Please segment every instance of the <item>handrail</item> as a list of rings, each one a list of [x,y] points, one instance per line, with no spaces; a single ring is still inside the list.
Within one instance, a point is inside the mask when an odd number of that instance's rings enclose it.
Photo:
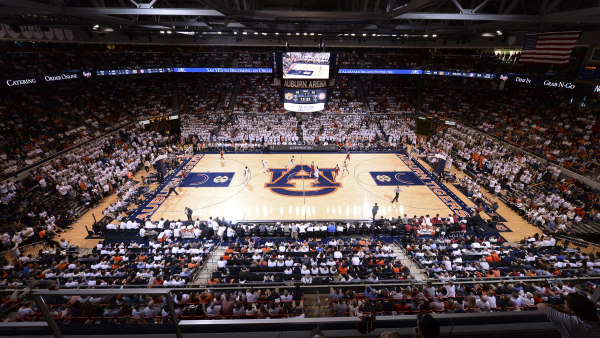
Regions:
[[[329,331],[336,336],[343,334],[354,336],[359,336],[355,330],[358,317],[319,317],[314,318],[276,319],[278,318],[264,319],[181,320],[174,322],[174,331],[181,337],[182,332],[200,337],[210,337],[218,334],[236,337],[248,337],[248,332],[240,328],[247,328],[254,337],[260,332],[280,336],[286,333],[296,337],[301,332],[305,335],[311,328],[318,327],[328,336]],[[433,314],[440,325],[440,330],[443,336],[451,336],[455,330],[458,336],[480,336],[500,332],[507,336],[513,333],[531,333],[536,337],[559,333],[549,320],[535,311],[521,311],[519,312],[461,313],[455,313]],[[393,330],[404,336],[410,336],[414,328],[416,315],[405,315],[376,316],[377,328],[371,332],[371,336],[378,336],[385,331]],[[39,321],[31,322],[0,322],[0,331],[17,330],[12,332],[17,336],[26,334],[29,330],[52,329],[54,322],[52,318],[50,322]],[[121,331],[117,333],[111,330],[103,332],[103,327],[97,325],[81,326],[81,330],[98,329],[94,334],[100,337],[115,337],[131,335],[136,328],[135,324],[131,326],[124,326]],[[62,330],[55,326],[54,334],[58,337],[62,337]],[[21,334],[18,329],[25,330]]]
[[[238,319],[228,320],[227,319],[218,321],[210,320],[184,320],[180,321],[180,325],[192,325],[213,323],[230,324],[255,324],[257,325],[271,323],[278,323],[291,324],[288,319]],[[485,312],[473,314],[474,313],[451,313],[443,314],[444,318],[449,320],[455,318],[469,318],[475,315],[482,318],[491,317],[509,317],[517,315],[514,311],[512,312]],[[321,317],[317,318],[296,318],[293,322],[300,324],[305,323],[319,322],[323,323],[332,322],[349,322],[355,324],[358,318],[354,317]],[[413,323],[415,316],[409,315],[391,315],[389,316],[378,316],[376,320],[379,322],[397,322],[397,321]],[[519,312],[518,316],[527,315],[525,316],[539,317],[539,313],[532,311],[528,312]]]
[[[433,285],[445,285],[446,281],[443,281],[436,278],[429,278],[424,280],[409,279],[401,280],[384,280],[377,283],[345,283],[347,284],[334,283],[314,285],[305,285],[298,282],[273,283],[265,284],[264,282],[236,284],[231,285],[225,284],[217,284],[213,285],[205,284],[196,284],[192,283],[179,287],[173,287],[161,285],[150,288],[140,287],[140,285],[98,285],[91,288],[83,288],[76,286],[71,287],[61,286],[61,289],[52,291],[46,290],[32,290],[33,293],[43,295],[66,293],[70,295],[93,294],[104,294],[108,289],[120,294],[122,291],[133,292],[144,292],[148,290],[161,290],[158,292],[165,292],[164,290],[176,292],[194,292],[205,291],[206,289],[215,290],[245,290],[250,288],[255,289],[291,288],[300,285],[302,289],[307,291],[333,287],[334,288],[364,288],[368,286],[380,288],[419,285],[429,282]],[[595,276],[583,276],[562,278],[553,276],[542,277],[544,276],[502,277],[460,278],[452,280],[452,284],[487,284],[504,283],[527,282],[546,282],[556,280],[563,282],[600,281],[600,275]],[[10,286],[0,289],[0,292],[10,292],[27,288],[26,286],[19,287]]]
[[[176,314],[173,298],[173,292],[192,290],[184,288],[161,289],[157,288],[117,289],[87,289],[65,290],[45,290],[33,291],[31,295],[38,306],[48,327],[57,338],[63,338],[63,333],[49,309],[43,297],[48,296],[97,295],[117,294],[122,295],[146,295],[161,296],[166,299],[166,308],[169,312],[170,319],[177,337],[182,338],[182,326],[202,326],[210,331],[212,329],[223,330],[219,327],[224,325],[230,328],[224,330],[237,330],[240,325],[284,325],[286,330],[290,329],[290,325],[299,327],[309,324],[317,324],[338,323],[348,325],[356,323],[357,318],[347,317],[297,318],[293,321],[274,319],[237,320],[233,321],[227,319],[216,321],[212,320],[179,320]],[[533,323],[540,322],[547,322],[547,318],[533,312],[503,312],[487,313],[442,314],[436,315],[441,325],[454,327],[456,321],[463,321],[467,318],[505,318],[518,317],[520,323],[527,322]],[[414,317],[410,315],[394,315],[390,316],[382,316],[377,319],[383,326],[404,327],[414,322]],[[42,323],[20,326],[44,327]],[[15,324],[4,325],[0,324],[0,330],[4,327],[13,328]],[[552,327],[547,325],[545,329],[551,331]],[[523,316],[527,317],[523,321]]]
[[[320,315],[321,311],[321,299],[319,291],[317,290],[316,298],[317,306],[317,311]]]
[[[28,248],[38,245],[42,244],[45,242],[41,239],[38,240],[34,242],[21,246],[20,244],[18,247],[19,251],[24,252],[28,250]],[[5,256],[5,257],[11,253],[12,248],[5,248],[1,249],[0,250],[0,256]],[[14,231],[14,228],[11,229]]]
[[[567,240],[574,243],[582,243],[588,246],[592,246],[600,248],[600,244],[588,241],[584,239],[574,237],[563,235],[557,234],[559,235],[553,235],[559,239],[566,240]]]

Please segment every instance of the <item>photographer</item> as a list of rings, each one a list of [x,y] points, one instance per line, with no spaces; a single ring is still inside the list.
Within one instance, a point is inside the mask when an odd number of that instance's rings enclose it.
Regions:
[[[436,319],[434,319],[430,314],[420,313],[417,316],[417,327],[414,327],[413,338],[435,338],[439,337],[440,333],[440,328],[439,324]]]
[[[595,305],[586,297],[580,294],[572,292],[565,297],[565,306],[564,310],[546,303],[540,303],[537,306],[539,312],[546,315],[553,324],[561,333],[563,338],[575,337],[579,338],[590,337],[600,337],[600,322],[597,315],[597,311]]]

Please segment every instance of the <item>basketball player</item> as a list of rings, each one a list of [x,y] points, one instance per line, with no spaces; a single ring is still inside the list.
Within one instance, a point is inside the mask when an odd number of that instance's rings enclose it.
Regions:
[[[345,161],[344,160],[342,173],[343,175],[345,171],[346,172],[350,173],[347,166],[347,162]]]
[[[340,165],[336,164],[334,175],[334,179],[338,176],[339,172],[339,166]]]
[[[263,168],[263,173],[267,173],[268,171],[268,163],[264,160],[262,160]]]
[[[346,156],[345,161],[348,160],[346,161],[350,162],[350,152],[348,151]]]
[[[224,151],[225,150],[221,149],[220,154],[220,160],[224,160]]]
[[[319,176],[320,172],[318,166],[315,168],[314,175],[315,179],[315,183],[318,183],[319,181]]]
[[[246,166],[244,170],[244,183],[248,182],[250,178],[250,169]]]
[[[287,166],[294,167],[294,161],[295,159],[293,154],[292,156],[289,163],[285,166],[285,168],[289,167]]]
[[[314,161],[312,161],[310,167],[310,176],[313,176],[315,171],[315,168]]]

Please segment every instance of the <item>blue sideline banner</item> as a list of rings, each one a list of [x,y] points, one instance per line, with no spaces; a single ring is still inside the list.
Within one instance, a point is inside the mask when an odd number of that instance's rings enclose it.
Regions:
[[[338,73],[341,74],[378,74],[399,75],[420,75],[424,72],[422,70],[408,69],[339,69]]]
[[[184,68],[180,67],[178,68],[174,68],[174,73],[272,73],[272,68]]]

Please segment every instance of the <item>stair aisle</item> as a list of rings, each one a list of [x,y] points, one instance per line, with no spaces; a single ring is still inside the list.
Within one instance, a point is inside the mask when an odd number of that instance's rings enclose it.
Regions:
[[[409,256],[406,253],[405,248],[404,248],[397,244],[393,244],[392,247],[394,251],[397,255],[397,258],[401,261],[403,265],[407,266],[410,270],[412,275],[415,279],[420,280],[425,280],[428,278],[425,274],[425,270],[420,268],[418,264]]]
[[[211,279],[212,275],[217,269],[217,263],[220,257],[225,253],[226,247],[219,245],[215,250],[211,252],[206,261],[206,262],[196,276],[193,282],[195,284],[206,284],[210,278]]]

